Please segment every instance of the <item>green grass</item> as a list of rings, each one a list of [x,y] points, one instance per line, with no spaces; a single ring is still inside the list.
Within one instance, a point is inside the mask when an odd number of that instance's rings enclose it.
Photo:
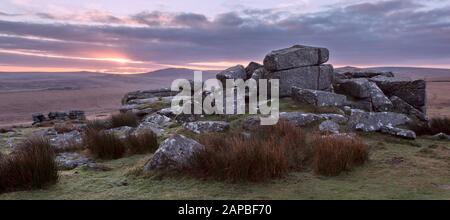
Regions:
[[[376,134],[363,137],[371,146],[369,163],[350,172],[342,174],[336,177],[324,177],[315,175],[310,172],[290,173],[287,178],[261,183],[230,184],[213,181],[200,181],[192,178],[180,176],[146,176],[139,174],[142,167],[151,155],[137,155],[122,159],[104,162],[103,164],[113,169],[105,172],[86,170],[80,168],[70,171],[60,172],[60,181],[56,185],[44,190],[14,192],[0,195],[0,199],[450,199],[450,152],[450,146],[448,142],[425,139],[419,139],[415,142],[423,147],[411,146],[409,142],[379,142],[387,136]],[[389,162],[396,158],[402,158],[403,162],[397,164]]]

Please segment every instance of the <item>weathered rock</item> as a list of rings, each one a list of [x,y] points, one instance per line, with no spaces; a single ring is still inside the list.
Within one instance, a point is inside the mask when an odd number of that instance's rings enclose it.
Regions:
[[[58,167],[59,170],[71,170],[77,168],[77,167],[89,164],[94,164],[95,162],[91,159],[79,153],[75,152],[64,152],[66,153],[61,153],[56,156],[56,160]]]
[[[129,101],[137,99],[145,99],[157,97],[166,97],[178,95],[179,91],[171,91],[171,89],[169,88],[164,88],[162,89],[151,90],[137,91],[131,92],[126,94],[122,99],[122,104],[124,105],[129,104]]]
[[[345,123],[349,120],[348,119],[346,116],[338,114],[332,114],[326,113],[328,114],[318,114],[318,116],[326,120],[328,120],[332,121],[336,123]]]
[[[231,67],[221,72],[216,75],[216,78],[222,82],[224,87],[225,87],[226,79],[241,79],[246,80],[247,78],[247,74],[245,68],[241,65],[236,65],[238,66]]]
[[[390,99],[393,105],[392,111],[405,114],[411,117],[421,121],[427,121],[428,119],[426,115],[424,113],[417,109],[412,106],[400,98],[396,96],[392,96]]]
[[[379,131],[383,126],[387,126],[394,127],[408,123],[410,120],[406,115],[398,113],[388,112],[366,112],[358,110],[353,110],[349,118],[348,127],[353,130],[358,130],[366,132]]]
[[[373,109],[372,103],[370,98],[362,99],[356,99],[348,98],[347,101],[346,105],[350,106],[353,109],[358,109],[368,111],[372,111]]]
[[[228,122],[220,121],[198,121],[196,122],[192,122],[186,123],[185,122],[184,127],[189,130],[199,134],[203,133],[218,132],[223,132],[229,129],[230,127],[229,123]]]
[[[393,107],[392,103],[389,99],[375,83],[369,81],[368,86],[368,90],[370,94],[370,97],[372,105],[374,111],[382,112],[383,111],[390,111]]]
[[[68,113],[64,112],[49,112],[48,114],[48,118],[51,120],[67,120],[69,116]]]
[[[76,130],[70,131],[72,132],[63,133],[59,133],[48,130],[46,134],[43,136],[49,137],[49,140],[52,147],[56,150],[62,152],[60,151],[64,151],[75,150],[72,148],[75,148],[79,147],[82,143],[82,136],[80,132]]]
[[[299,88],[294,86],[293,88],[292,86],[292,95],[293,99],[299,102],[299,103],[312,105],[317,106],[343,106],[346,102],[346,96],[334,93],[327,92],[323,91],[306,89]]]
[[[342,93],[356,98],[356,101],[350,101],[349,104],[356,108],[358,108],[370,111],[387,111],[392,108],[392,104],[390,100],[376,84],[364,78],[358,78],[352,79],[340,80],[337,84],[339,93]]]
[[[294,112],[281,112],[280,115],[280,120],[285,120],[297,126],[305,126],[323,119],[323,118],[318,115],[312,113]]]
[[[188,138],[184,136],[175,134],[163,141],[153,156],[146,164],[144,167],[144,171],[163,170],[175,170],[184,168],[189,166],[189,159],[196,153],[203,149],[203,146],[196,141],[192,139]]]
[[[115,135],[120,139],[124,139],[133,132],[135,131],[135,128],[127,126],[123,126],[121,127],[114,128],[106,130],[105,131],[105,132],[114,134]]]
[[[245,66],[245,71],[247,75],[247,79],[252,77],[252,74],[258,69],[263,68],[263,65],[260,64],[255,62],[250,62],[246,68]]]
[[[382,133],[389,134],[394,136],[403,138],[408,139],[416,139],[416,136],[415,132],[407,129],[398,128],[390,126],[382,126],[380,130]]]
[[[85,112],[80,110],[73,110],[69,111],[68,115],[69,119],[73,120],[77,120],[82,121],[86,120]]]
[[[389,97],[396,96],[400,98],[415,108],[425,113],[426,111],[426,82],[423,80],[412,80],[403,78],[395,77],[376,76],[370,79],[370,81],[375,82],[380,89]]]
[[[342,80],[338,83],[339,85],[339,92],[357,98],[361,99],[368,98],[370,97],[369,86],[369,82],[367,79],[363,78],[358,78],[356,79],[352,79]]]
[[[46,116],[45,118],[44,114],[40,113],[33,113],[32,116],[33,124],[42,122],[46,120]]]
[[[165,127],[160,126],[157,124],[151,122],[147,122],[143,121],[145,122],[140,123],[137,128],[133,131],[134,134],[138,134],[142,132],[142,131],[149,130],[156,134],[159,137],[163,135],[165,131]]]
[[[449,140],[450,142],[450,135],[448,135],[444,133],[439,133],[437,134],[432,136],[433,139],[442,140]]]
[[[322,132],[328,133],[332,133],[336,134],[339,133],[340,126],[335,122],[330,120],[325,120],[327,121],[323,121],[319,126],[319,130]]]
[[[251,78],[258,81],[260,79],[264,79],[268,72],[267,71],[265,68],[260,68],[256,70],[252,73]]]
[[[172,119],[166,116],[158,114],[153,114],[148,116],[143,119],[143,122],[147,122],[155,124],[162,127],[166,127],[170,125],[172,121]]]
[[[319,66],[313,66],[301,67],[293,69],[285,70],[274,72],[267,72],[265,78],[270,79],[279,79],[280,87],[279,93],[281,97],[291,96],[291,87],[295,86],[300,88],[318,90],[326,90],[330,89],[332,83],[333,73],[333,67],[330,65],[321,65]]]
[[[324,48],[312,47],[300,45],[295,45],[295,46],[288,48],[273,51],[267,55],[264,60],[264,66],[267,70],[271,71],[275,71],[291,69],[306,66],[319,65],[324,63],[328,61],[329,57],[329,53],[328,49]]]

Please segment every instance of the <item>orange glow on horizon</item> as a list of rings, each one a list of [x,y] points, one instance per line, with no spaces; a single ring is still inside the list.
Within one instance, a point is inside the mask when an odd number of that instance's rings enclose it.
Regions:
[[[71,56],[52,54],[46,53],[41,51],[17,50],[10,50],[0,49],[0,53],[14,54],[19,55],[31,56],[44,57],[50,58],[69,59],[79,60],[94,61],[99,61],[114,62],[122,64],[142,64],[146,62],[141,61],[136,61],[124,58],[118,57],[85,57]]]

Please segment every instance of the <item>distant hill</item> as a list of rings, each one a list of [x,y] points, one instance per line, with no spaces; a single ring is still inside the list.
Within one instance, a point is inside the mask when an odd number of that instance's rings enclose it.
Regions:
[[[133,76],[140,77],[160,77],[176,79],[177,78],[186,78],[190,79],[194,77],[193,76],[195,70],[184,68],[166,68],[168,69],[163,69],[150,72],[141,74],[133,74]],[[209,70],[205,71],[201,71],[203,72],[203,77],[206,78],[204,79],[215,78],[215,75],[220,71],[218,70]]]
[[[383,71],[392,72],[396,74],[397,76],[408,77],[415,79],[421,78],[430,81],[450,81],[450,69],[430,68],[407,67],[378,67],[364,68],[360,68],[349,66],[340,68],[336,68],[335,71],[361,71],[368,70]]]

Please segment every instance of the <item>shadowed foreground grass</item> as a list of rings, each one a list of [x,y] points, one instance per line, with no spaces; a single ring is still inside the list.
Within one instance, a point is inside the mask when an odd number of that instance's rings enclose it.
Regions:
[[[4,194],[0,194],[0,199],[450,199],[450,147],[448,142],[423,139],[409,141],[373,134],[364,137],[371,147],[370,154],[370,161],[364,165],[355,169],[348,173],[343,173],[335,177],[328,177],[318,176],[310,172],[299,172],[291,173],[285,178],[264,183],[256,183],[232,184],[213,181],[202,181],[187,177],[173,176],[169,177],[153,176],[146,177],[135,174],[152,155],[138,155],[102,163],[114,169],[105,172],[77,169],[60,173],[60,181],[55,185],[43,190],[23,191]]]

